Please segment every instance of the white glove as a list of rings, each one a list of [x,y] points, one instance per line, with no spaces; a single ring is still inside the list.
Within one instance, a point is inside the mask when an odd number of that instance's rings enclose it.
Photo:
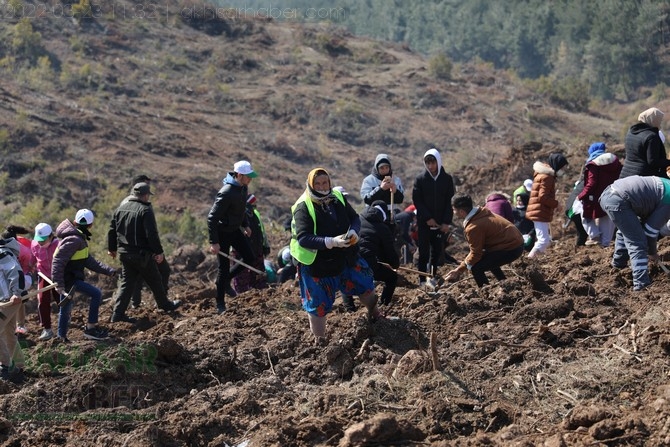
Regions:
[[[358,243],[359,239],[359,237],[356,232],[352,229],[351,229],[345,234],[344,238],[349,241],[349,245],[354,245]]]
[[[325,244],[328,249],[337,248],[347,248],[351,242],[345,239],[344,235],[340,235],[335,237],[325,237],[324,240]]]

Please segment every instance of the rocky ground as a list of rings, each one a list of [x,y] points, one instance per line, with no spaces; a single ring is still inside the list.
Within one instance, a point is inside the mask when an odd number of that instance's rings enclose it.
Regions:
[[[214,314],[215,258],[193,243],[197,235],[182,234],[168,254],[173,270],[171,296],[185,303],[174,315],[155,312],[148,291],[141,309],[129,311],[139,324],[109,323],[111,300],[102,305],[101,319],[111,330],[112,338],[102,342],[85,341],[79,329],[87,317],[87,301],[79,296],[74,309],[70,345],[39,341],[33,302],[29,307],[29,333],[23,341],[26,365],[24,383],[0,383],[0,446],[89,445],[112,446],[379,446],[383,445],[480,446],[654,446],[670,444],[670,326],[668,274],[653,265],[654,285],[642,292],[633,294],[629,269],[613,270],[609,263],[611,249],[575,247],[575,234],[564,229],[561,209],[552,225],[555,242],[545,258],[531,262],[521,259],[506,269],[508,280],[479,289],[469,277],[430,294],[418,288],[415,274],[405,274],[384,320],[369,324],[364,311],[347,313],[339,302],[328,320],[328,346],[314,346],[294,283],[244,293],[229,301],[226,315]],[[31,21],[35,35],[18,26],[20,16],[0,22],[0,55],[20,58],[14,37],[30,38],[39,43],[30,55],[54,61],[51,72],[34,64],[0,69],[0,124],[3,200],[0,211],[26,225],[71,217],[72,209],[91,207],[102,222],[115,208],[130,178],[142,171],[157,179],[154,204],[162,221],[176,221],[188,211],[202,223],[225,171],[238,159],[249,158],[261,175],[252,185],[275,251],[288,242],[280,226],[311,168],[323,164],[349,192],[358,208],[357,190],[378,152],[391,154],[396,172],[409,190],[424,150],[436,145],[459,187],[480,203],[494,188],[510,192],[530,175],[533,162],[557,150],[569,157],[568,177],[559,181],[559,201],[564,203],[592,141],[602,140],[621,156],[621,137],[638,112],[654,104],[665,111],[668,103],[593,105],[602,113],[574,114],[555,107],[512,76],[480,63],[455,66],[450,79],[435,79],[427,58],[404,47],[355,38],[324,23],[309,27],[265,21],[202,20],[184,15],[181,2],[169,1],[171,14],[160,20],[104,14],[89,22],[47,14]],[[50,205],[26,213],[27,200],[52,198]],[[109,300],[117,284],[92,276]],[[468,249],[458,240],[449,253],[461,260]],[[670,265],[670,245],[662,239],[659,251]],[[137,3],[118,0],[108,4],[129,7]],[[51,2],[35,2],[49,13]]]
[[[163,445],[216,446],[497,445],[504,446],[621,445],[652,446],[670,443],[670,390],[668,383],[670,336],[667,290],[670,278],[659,267],[652,267],[653,286],[643,292],[633,293],[629,269],[615,270],[609,264],[611,249],[575,246],[575,235],[557,228],[555,245],[542,260],[519,260],[506,269],[507,280],[478,289],[470,278],[442,286],[434,295],[418,288],[414,274],[404,275],[386,319],[370,324],[363,310],[347,314],[340,302],[329,317],[328,346],[315,347],[293,282],[244,293],[229,301],[228,313],[216,316],[213,305],[215,260],[195,247],[186,247],[174,256],[173,295],[185,303],[175,314],[159,314],[152,308],[151,295],[145,294],[142,308],[130,312],[139,319],[138,328],[124,322],[111,325],[112,339],[101,342],[85,341],[78,329],[87,315],[86,301],[79,299],[73,314],[72,344],[36,341],[38,327],[31,318],[29,335],[23,342],[27,361],[26,380],[23,384],[0,383],[0,441],[2,446],[83,445]],[[450,248],[457,259],[466,253],[462,241]],[[670,261],[670,247],[662,239],[660,252]],[[103,320],[111,315],[110,301],[101,310]],[[99,283],[110,297],[113,284]]]

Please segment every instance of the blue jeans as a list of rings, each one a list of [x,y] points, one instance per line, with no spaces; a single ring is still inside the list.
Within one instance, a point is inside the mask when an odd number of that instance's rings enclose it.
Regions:
[[[619,268],[625,267],[629,258],[631,264],[634,289],[640,290],[652,283],[648,273],[648,242],[643,226],[627,199],[612,191],[609,186],[601,195],[600,202],[601,206],[618,229],[616,236],[612,265]]]
[[[99,312],[99,308],[102,301],[102,293],[98,288],[81,280],[75,280],[72,294],[77,292],[82,293],[91,297],[89,309],[88,320],[88,324],[97,324]],[[73,305],[73,301],[71,298],[67,303],[60,307],[58,319],[58,337],[66,338],[70,320],[71,312]],[[60,300],[64,300],[64,296],[60,295]]]

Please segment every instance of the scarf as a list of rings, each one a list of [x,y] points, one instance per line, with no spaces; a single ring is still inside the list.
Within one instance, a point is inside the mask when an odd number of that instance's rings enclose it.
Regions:
[[[306,183],[306,193],[310,200],[315,203],[325,207],[332,202],[335,198],[332,192],[332,185],[330,181],[330,177],[327,171],[323,168],[314,168],[308,175]],[[313,185],[316,177],[321,176],[319,175],[324,175],[328,176],[329,182],[329,191],[327,194],[323,194],[315,190]]]

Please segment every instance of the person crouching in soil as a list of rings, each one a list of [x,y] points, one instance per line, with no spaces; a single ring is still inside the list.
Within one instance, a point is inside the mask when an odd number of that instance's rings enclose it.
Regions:
[[[652,281],[649,275],[649,261],[655,262],[659,260],[657,249],[657,240],[661,229],[670,218],[670,179],[653,176],[639,176],[635,175],[616,180],[604,190],[599,200],[600,205],[617,227],[613,257],[611,262],[613,267],[620,269],[625,268],[629,261],[632,271],[633,291],[641,291],[650,285]]]
[[[505,275],[500,267],[511,263],[520,257],[524,249],[524,240],[520,232],[513,223],[485,208],[473,207],[472,199],[467,194],[458,194],[452,198],[452,205],[455,216],[463,220],[464,234],[470,249],[469,253],[465,259],[458,267],[447,274],[444,280],[455,281],[468,269],[479,287],[486,285],[488,280],[484,272],[489,271],[499,280],[505,279]]]
[[[308,175],[305,190],[292,207],[292,238],[290,244],[291,255],[298,261],[298,274],[303,308],[308,314],[310,327],[317,344],[325,343],[326,327],[326,316],[331,311],[338,289],[344,295],[358,295],[361,303],[367,307],[369,318],[373,321],[381,316],[374,291],[373,274],[367,263],[359,254],[357,243],[361,223],[358,215],[340,192],[332,189],[329,173],[324,168],[315,168]]]

